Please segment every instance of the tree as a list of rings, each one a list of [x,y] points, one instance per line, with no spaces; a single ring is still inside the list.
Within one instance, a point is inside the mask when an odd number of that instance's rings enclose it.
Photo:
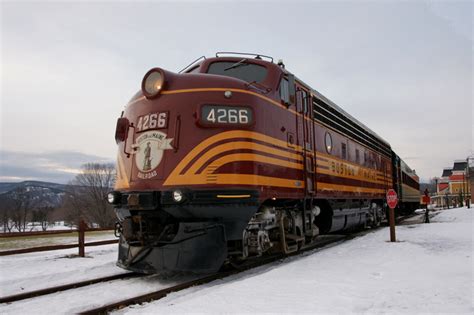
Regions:
[[[49,221],[49,215],[54,209],[53,207],[47,206],[42,206],[37,208],[33,211],[32,216],[32,221],[35,222],[39,222],[43,231],[46,231],[48,227]]]
[[[111,164],[88,163],[82,166],[82,171],[72,180],[67,189],[65,201],[70,209],[69,216],[76,224],[82,218],[92,223],[96,223],[101,227],[112,227],[115,221],[115,218],[112,206],[107,203],[107,193],[111,191],[115,181],[115,167]]]
[[[3,228],[3,233],[10,233],[14,227],[14,223],[12,219],[12,213],[13,203],[11,198],[5,194],[1,195],[0,196],[0,215],[1,221]]]
[[[13,192],[12,196],[10,197],[12,202],[12,210],[11,217],[13,221],[15,228],[20,232],[25,232],[27,224],[28,217],[33,207],[33,200],[32,196],[28,192],[28,187],[17,187]]]

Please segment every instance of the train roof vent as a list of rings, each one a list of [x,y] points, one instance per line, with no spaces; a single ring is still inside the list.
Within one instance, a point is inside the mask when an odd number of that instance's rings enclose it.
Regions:
[[[265,55],[260,54],[248,53],[230,52],[217,52],[216,55],[216,57],[232,56],[250,56],[256,59],[264,59],[264,58],[273,63],[273,57]]]

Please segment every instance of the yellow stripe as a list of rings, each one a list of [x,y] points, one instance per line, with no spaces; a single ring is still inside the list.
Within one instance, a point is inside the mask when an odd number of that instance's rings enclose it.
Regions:
[[[319,151],[315,154],[319,157],[321,157],[328,160],[328,162],[323,161],[321,160],[317,160],[318,164],[327,166],[331,166],[329,164],[330,161],[334,161],[344,163],[350,165],[354,167],[360,168],[367,171],[376,172],[376,175],[384,177],[384,172],[370,168],[357,164],[357,163],[346,160],[340,158],[326,153],[320,152]]]
[[[181,184],[185,183],[186,177],[189,177],[189,174],[184,175],[180,175],[184,168],[197,156],[213,144],[217,142],[234,138],[249,138],[272,144],[278,147],[287,148],[287,142],[262,134],[244,130],[234,130],[217,134],[206,139],[200,143],[184,157],[171,173],[165,181],[164,186]],[[295,146],[294,150],[302,152],[302,148],[298,146]]]
[[[250,91],[241,89],[229,88],[195,88],[191,89],[167,90],[161,92],[160,94],[165,95],[169,95],[185,93],[209,92],[222,92],[229,91],[246,94],[252,95],[260,98],[280,108],[287,110],[292,113],[298,116],[304,117],[302,114],[290,109],[278,102],[270,98],[255,92]],[[145,96],[142,96],[133,101],[128,103],[127,106],[128,106],[143,100],[147,100]],[[312,121],[313,120],[305,116],[305,119]]]
[[[304,185],[303,181],[286,179],[264,176],[249,174],[214,174],[212,180],[208,180],[207,174],[202,174],[181,176],[172,178],[168,177],[163,186],[178,185],[201,185],[205,184],[230,185],[242,185],[265,186],[292,188],[303,189]]]
[[[220,198],[249,198],[252,196],[250,195],[218,195],[215,197]]]
[[[237,141],[233,142],[222,144],[211,149],[202,155],[186,172],[186,174],[195,174],[205,163],[218,154],[228,151],[242,149],[249,149],[269,153],[286,158],[301,161],[303,160],[302,156],[300,155],[267,146],[252,142]],[[277,160],[281,163],[285,163],[287,161]]]
[[[301,164],[285,161],[257,154],[249,153],[236,153],[234,154],[230,154],[222,157],[214,161],[208,166],[206,168],[203,172],[205,172],[210,169],[214,170],[226,164],[233,162],[249,161],[275,165],[285,167],[291,168],[299,170],[303,170],[303,165]]]
[[[342,191],[358,193],[385,193],[385,190],[383,189],[369,188],[353,186],[334,184],[322,183],[318,182],[317,185],[317,190],[328,191]]]
[[[356,170],[354,177],[353,175],[339,174],[335,173],[330,170],[323,169],[318,167],[317,169],[317,173],[343,178],[350,179],[352,179],[367,182],[385,185],[383,184],[388,184],[388,181],[376,180],[368,178],[367,178],[361,175],[358,175]]]
[[[228,184],[243,185],[266,186],[278,187],[293,188],[304,188],[304,184],[303,181],[286,179],[265,176],[246,174],[217,174],[216,184]]]

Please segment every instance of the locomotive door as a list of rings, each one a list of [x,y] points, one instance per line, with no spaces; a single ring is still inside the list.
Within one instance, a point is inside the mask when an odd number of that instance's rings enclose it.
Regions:
[[[297,135],[297,144],[303,148],[302,153],[304,167],[303,172],[303,179],[305,183],[305,198],[313,198],[315,191],[315,154],[314,141],[315,137],[314,132],[314,128],[312,116],[312,105],[310,92],[301,87],[297,87],[297,94],[296,107],[298,115],[296,115]]]

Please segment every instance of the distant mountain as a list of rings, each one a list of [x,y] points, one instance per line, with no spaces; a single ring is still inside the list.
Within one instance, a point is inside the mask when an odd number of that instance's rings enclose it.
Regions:
[[[67,185],[47,182],[37,181],[24,181],[22,182],[13,183],[9,182],[0,182],[0,199],[5,198],[10,198],[15,196],[20,191],[26,191],[29,196],[35,200],[41,200],[44,206],[50,206],[55,207],[59,206],[65,193]]]

